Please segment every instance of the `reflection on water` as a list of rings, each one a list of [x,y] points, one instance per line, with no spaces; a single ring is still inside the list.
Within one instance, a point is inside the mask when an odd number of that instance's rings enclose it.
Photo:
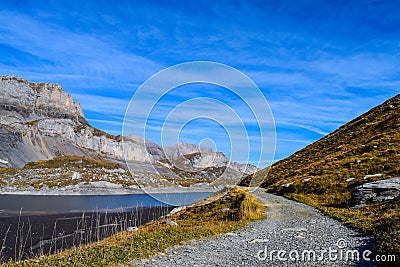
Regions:
[[[152,196],[145,194],[115,195],[75,195],[69,196],[63,195],[59,196],[51,195],[46,196],[42,195],[0,195],[0,215],[20,213],[21,209],[24,214],[29,213],[35,213],[39,214],[68,212],[79,211],[108,210],[108,211],[117,209],[128,210],[131,208],[140,207],[166,206],[168,204],[174,206],[186,205],[213,194],[209,192],[197,192],[195,193],[168,193],[152,194]]]

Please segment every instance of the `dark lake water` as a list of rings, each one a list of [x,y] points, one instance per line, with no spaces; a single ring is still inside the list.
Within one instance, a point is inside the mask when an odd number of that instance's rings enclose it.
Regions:
[[[189,204],[213,194],[209,192],[196,193],[141,194],[121,195],[63,195],[59,196],[53,195],[0,195],[0,246],[4,246],[0,251],[0,264],[10,259],[19,260],[48,253],[52,253],[74,247],[95,242],[114,234],[126,230],[130,227],[137,227],[168,214],[176,206]]]
[[[97,211],[128,210],[132,208],[145,207],[168,206],[167,203],[171,206],[187,205],[213,194],[209,192],[197,192],[195,193],[164,193],[148,195],[144,194],[116,195],[55,195],[49,195],[45,196],[41,195],[0,195],[0,216],[7,216],[7,214],[12,214],[19,213],[22,209],[22,213],[26,214],[30,213],[37,214],[75,212],[86,211]]]

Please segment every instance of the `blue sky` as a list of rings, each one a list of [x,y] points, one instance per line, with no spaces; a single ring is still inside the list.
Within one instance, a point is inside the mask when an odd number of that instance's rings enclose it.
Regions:
[[[7,1],[0,1],[0,74],[5,75],[18,75],[33,81],[46,81],[59,83],[82,104],[86,117],[91,124],[112,134],[121,134],[123,117],[127,106],[136,89],[153,74],[175,64],[197,60],[215,61],[232,66],[250,77],[259,87],[268,101],[275,119],[277,134],[277,147],[275,160],[283,158],[329,133],[348,121],[400,92],[400,1],[127,1]],[[221,129],[211,121],[200,120],[187,126],[188,131],[182,133],[182,141],[195,143],[212,135],[218,149],[228,154],[230,148]],[[190,86],[164,99],[164,106],[174,106],[177,102],[200,96],[219,97],[231,105],[235,101],[230,94],[221,89],[208,86]],[[251,161],[257,161],[257,140],[252,145]],[[249,136],[257,135],[257,129],[248,126]],[[153,115],[154,123],[162,123],[163,117]],[[157,142],[157,128],[151,136]],[[234,105],[239,111],[244,111],[239,105]],[[240,157],[232,160],[244,161]]]

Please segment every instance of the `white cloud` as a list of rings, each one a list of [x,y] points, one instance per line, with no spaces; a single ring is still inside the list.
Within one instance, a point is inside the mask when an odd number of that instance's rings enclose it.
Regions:
[[[95,95],[81,94],[74,94],[73,96],[74,100],[81,103],[83,109],[103,114],[116,115],[124,116],[123,115],[129,103],[129,99],[124,99],[109,97]]]
[[[64,75],[80,75],[92,78],[94,83],[97,84],[96,79],[100,79],[103,83],[115,81],[117,79],[121,81],[143,81],[156,71],[164,68],[159,64],[146,58],[133,53],[124,51],[111,43],[102,41],[100,36],[72,32],[54,25],[55,24],[46,24],[27,16],[7,11],[0,11],[0,29],[3,33],[3,37],[2,42],[16,48],[52,62],[54,64],[35,70],[38,75],[64,73]],[[18,23],[8,23],[11,21],[18,21]]]

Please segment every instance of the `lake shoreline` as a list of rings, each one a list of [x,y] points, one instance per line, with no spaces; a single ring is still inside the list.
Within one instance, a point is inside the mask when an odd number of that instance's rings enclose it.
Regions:
[[[88,183],[90,184],[70,186],[59,188],[44,188],[36,189],[32,187],[22,189],[10,187],[0,189],[0,195],[60,195],[66,196],[70,195],[72,196],[89,195],[93,196],[98,195],[119,195],[142,194],[165,194],[172,193],[170,194],[185,193],[197,193],[208,192],[212,193],[216,192],[221,188],[199,187],[155,187],[133,188],[123,188],[121,185],[105,183],[100,184]]]
[[[175,206],[159,206],[157,207],[137,207],[127,211],[121,212],[109,210],[105,211],[77,212],[68,212],[49,214],[18,214],[2,217],[0,215],[0,239],[4,248],[0,256],[0,263],[8,260],[24,259],[44,254],[52,253],[70,248],[95,242],[122,231],[129,229],[134,229],[128,227],[138,227],[168,214]],[[21,242],[26,246],[19,250]]]
[[[213,194],[212,192],[188,192],[186,193],[165,193],[152,194],[102,195],[42,195],[8,194],[0,195],[0,217],[6,217],[10,215],[37,215],[58,214],[80,212],[84,211],[89,212],[113,213],[118,212],[126,212],[133,209],[145,207],[180,206],[185,206],[207,197]]]

